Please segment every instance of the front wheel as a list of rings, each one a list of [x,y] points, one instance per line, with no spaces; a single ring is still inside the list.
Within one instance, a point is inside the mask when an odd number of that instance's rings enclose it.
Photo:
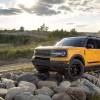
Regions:
[[[38,78],[44,80],[48,79],[49,77],[49,69],[45,67],[41,66],[35,66],[35,67],[38,72]]]
[[[83,63],[79,60],[78,59],[75,59],[71,60],[71,61],[68,67],[68,68],[65,69],[65,78],[67,78],[69,80],[75,80],[79,78],[80,76],[81,78],[81,76],[84,72],[84,67]]]
[[[44,66],[39,66],[35,65],[36,70],[40,73],[48,73],[49,72],[49,68]]]

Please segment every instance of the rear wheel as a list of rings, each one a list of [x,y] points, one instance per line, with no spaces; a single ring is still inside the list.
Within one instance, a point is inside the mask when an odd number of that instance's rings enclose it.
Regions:
[[[81,78],[81,74],[82,75],[84,71],[84,67],[83,63],[79,60],[78,59],[75,59],[71,60],[71,61],[69,65],[67,69],[66,67],[65,74],[65,78],[69,79],[70,80],[75,80],[79,78],[80,76]]]

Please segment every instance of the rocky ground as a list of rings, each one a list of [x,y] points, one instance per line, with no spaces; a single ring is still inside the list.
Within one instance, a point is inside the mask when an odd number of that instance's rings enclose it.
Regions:
[[[0,74],[0,100],[100,100],[100,79],[98,75],[85,73],[81,78],[77,80],[72,82],[68,81],[59,75],[55,73],[51,73],[49,78],[46,75],[37,73],[38,72],[34,73],[16,72],[7,72],[9,73],[4,73]]]

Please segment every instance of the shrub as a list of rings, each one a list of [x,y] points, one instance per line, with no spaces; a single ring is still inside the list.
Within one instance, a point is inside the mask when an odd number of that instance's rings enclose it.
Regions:
[[[33,53],[33,50],[29,48],[9,48],[7,49],[0,49],[0,60],[11,60],[21,58],[31,58]]]
[[[31,42],[32,38],[31,36],[19,35],[10,35],[4,34],[0,34],[0,43],[10,43],[14,45],[23,45],[28,43]]]
[[[75,31],[75,33],[73,30],[69,32],[62,30],[57,30],[53,31],[50,35],[49,33],[49,38],[62,38],[67,37],[81,35],[79,33]]]

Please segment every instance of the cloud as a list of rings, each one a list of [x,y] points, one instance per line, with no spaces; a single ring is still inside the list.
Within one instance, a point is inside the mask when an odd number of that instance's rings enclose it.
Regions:
[[[86,27],[88,25],[84,24],[80,24],[76,25],[76,27],[81,28],[82,27]]]
[[[16,0],[0,0],[0,15],[10,16],[11,15],[16,15],[22,13],[22,9],[19,8],[16,4]]]
[[[94,10],[96,8],[92,7],[87,7],[81,10],[89,12]]]
[[[43,2],[49,4],[60,4],[65,2],[65,0],[39,0],[39,2]]]
[[[22,13],[21,9],[15,8],[10,8],[2,9],[1,7],[0,11],[0,15],[16,15],[20,13]]]
[[[14,1],[16,0],[0,0],[0,3],[4,3]]]
[[[62,13],[64,14],[68,13],[67,14],[71,12],[74,16],[77,12],[78,14],[83,13],[100,13],[100,0],[37,0],[37,2],[35,1],[36,2],[34,6],[34,3],[29,6],[26,5],[28,5],[27,2],[31,1],[29,0],[30,1],[26,0],[27,1],[25,4],[25,1],[19,2],[17,2],[21,0],[0,0],[3,2],[0,2],[1,6],[0,4],[0,15],[8,15],[19,14],[23,11],[24,11],[30,14],[35,14],[41,16],[46,15],[44,16],[48,16],[60,14]],[[4,2],[5,1],[7,2]]]
[[[19,6],[19,8],[29,13],[33,13],[32,12],[31,8],[28,8],[21,4],[17,5]]]
[[[0,0],[0,5],[2,5],[6,8],[16,8],[16,0]]]
[[[47,16],[55,15],[60,13],[60,11],[55,11],[57,10],[52,9],[52,5],[40,2],[39,2],[34,6],[33,6],[30,8],[28,8],[23,5],[19,5],[20,8],[27,12],[31,14],[36,14],[40,16],[46,15]]]
[[[68,21],[67,26],[71,26],[78,27],[79,28],[89,26],[87,24],[75,22],[69,22]]]
[[[74,25],[76,23],[71,22],[69,23],[66,24],[68,25]]]
[[[98,0],[38,0],[38,2],[33,6],[29,8],[25,7],[25,5],[19,5],[20,8],[27,12],[31,14],[36,14],[40,16],[44,16],[43,15],[47,16],[56,15],[62,13],[64,10],[65,14],[64,12],[65,15],[67,11],[68,14],[68,11],[74,14],[74,13],[78,12],[76,13],[80,13],[80,11],[84,13],[85,12],[87,13],[100,12],[100,3],[98,2],[96,1]],[[53,8],[56,6],[57,6],[57,9]]]
[[[81,3],[80,3],[82,6],[86,6],[89,2],[89,0],[81,0]]]
[[[58,10],[61,10],[72,11],[70,7],[63,5],[61,6],[60,7],[59,5]]]
[[[32,12],[38,15],[50,15],[48,16],[52,15],[55,15],[60,13],[60,12],[53,9],[52,9],[50,5],[46,5],[42,3],[38,3],[38,5],[34,6],[32,10],[34,11]]]
[[[67,2],[71,7],[74,6],[74,7],[77,6],[82,5],[80,6],[85,6],[90,3],[94,1],[92,0],[68,0],[68,2]]]
[[[57,5],[58,5],[65,2],[65,0],[39,0],[35,6],[31,7],[31,9],[30,9],[32,13],[34,13],[40,16],[44,15],[48,16],[60,14],[62,12],[53,8],[55,3]]]
[[[68,0],[68,2],[67,3],[71,6],[75,6],[80,5],[81,0]]]
[[[61,13],[60,9],[63,9],[61,10],[66,9],[67,11],[67,8],[63,8],[61,7],[58,9],[56,9],[52,8],[56,5],[59,5],[66,2],[64,1],[66,0],[38,0],[38,2],[33,6],[29,8],[25,7],[25,5],[19,5],[20,8],[27,12],[31,14],[36,14],[40,16],[44,16],[43,15],[47,16],[56,15]]]
[[[100,13],[100,0],[66,0],[66,3],[62,6],[61,6],[57,9],[64,10],[66,11],[71,9],[71,10],[73,13],[74,15],[75,12],[80,13],[88,13],[86,14],[91,13]]]

